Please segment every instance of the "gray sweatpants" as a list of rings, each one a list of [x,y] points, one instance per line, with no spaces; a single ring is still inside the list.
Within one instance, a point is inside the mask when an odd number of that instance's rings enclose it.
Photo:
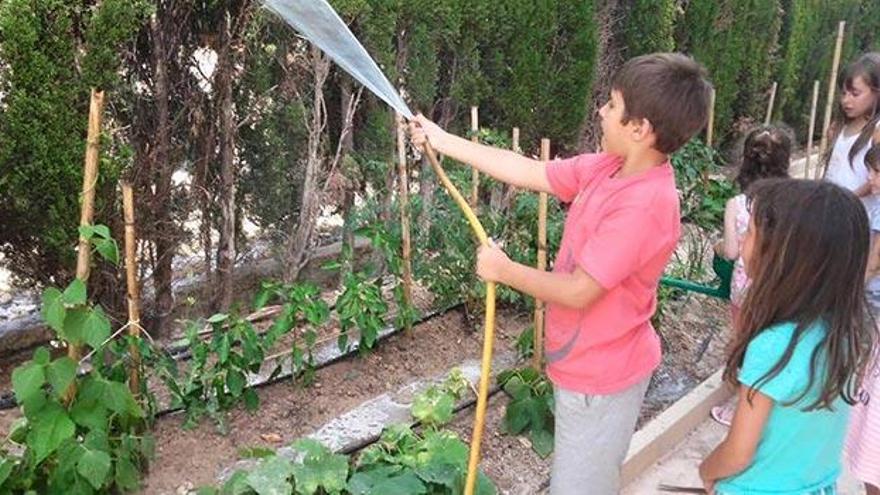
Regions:
[[[620,488],[620,468],[626,456],[650,378],[614,395],[586,395],[554,387],[555,418],[554,454],[551,475],[550,495],[617,495]]]

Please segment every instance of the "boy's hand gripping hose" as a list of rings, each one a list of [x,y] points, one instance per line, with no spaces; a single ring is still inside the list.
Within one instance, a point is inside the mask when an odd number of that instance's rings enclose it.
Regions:
[[[409,120],[413,119],[413,114],[375,62],[326,0],[263,0],[266,7],[277,14],[337,63],[340,67]],[[487,286],[484,342],[482,358],[481,374],[465,491],[465,495],[473,495],[477,479],[480,449],[486,412],[494,336],[495,284],[490,282]],[[440,180],[466,216],[480,243],[487,246],[488,239],[484,229],[467,203],[445,174],[433,149],[426,142],[424,151]]]

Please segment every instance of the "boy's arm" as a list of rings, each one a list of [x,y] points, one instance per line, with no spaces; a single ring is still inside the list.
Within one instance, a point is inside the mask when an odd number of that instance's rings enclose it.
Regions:
[[[747,397],[751,389],[746,386],[740,385],[738,392],[738,399],[735,414],[729,431],[726,437],[701,464],[699,468],[700,476],[708,490],[717,480],[730,477],[743,471],[751,465],[765,426],[774,403],[773,399],[756,390],[750,404]]]
[[[483,280],[498,282],[543,301],[561,305],[576,309],[582,309],[589,306],[603,295],[605,290],[595,279],[578,267],[571,273],[558,273],[542,271],[510,260],[500,248],[493,244],[479,248],[477,264],[477,273]]]
[[[546,176],[546,162],[535,160],[521,155],[515,152],[478,144],[446,132],[421,114],[409,124],[409,131],[413,144],[420,149],[425,141],[429,141],[431,145],[437,152],[469,165],[498,180],[518,187],[540,192],[554,193]]]

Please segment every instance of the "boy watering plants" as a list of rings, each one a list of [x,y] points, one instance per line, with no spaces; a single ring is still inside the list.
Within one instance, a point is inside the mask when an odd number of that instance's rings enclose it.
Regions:
[[[544,272],[512,261],[494,244],[479,249],[476,270],[482,279],[502,283],[547,303],[546,340],[547,373],[555,388],[555,435],[550,494],[608,495],[618,493],[620,466],[624,460],[651,374],[660,362],[660,341],[650,322],[656,307],[657,284],[680,236],[679,200],[669,156],[706,125],[711,86],[701,65],[681,54],[657,53],[630,59],[614,77],[609,99],[599,111],[602,130],[602,151],[544,163],[508,151],[480,145],[448,133],[420,114],[408,127],[414,145],[421,147],[426,140],[440,153],[470,165],[496,179],[521,188],[551,193],[570,205],[559,250],[552,272]]]

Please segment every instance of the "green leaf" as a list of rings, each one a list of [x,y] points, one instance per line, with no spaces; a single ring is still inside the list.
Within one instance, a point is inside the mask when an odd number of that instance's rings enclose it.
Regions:
[[[66,311],[64,305],[61,291],[54,287],[50,287],[43,292],[42,299],[41,313],[43,319],[51,328],[60,333],[63,332],[63,327]]]
[[[239,449],[238,452],[239,457],[243,459],[264,459],[276,455],[275,450],[269,448],[256,446],[257,447],[248,447]]]
[[[104,396],[103,404],[109,409],[119,414],[127,414],[136,417],[143,417],[144,414],[141,408],[137,403],[126,384],[119,382],[103,380]]]
[[[246,379],[243,373],[236,370],[231,370],[227,372],[226,385],[232,395],[238,397],[242,395],[243,390],[246,385]]]
[[[247,484],[256,491],[258,495],[291,495],[294,489],[288,480],[294,472],[292,463],[283,457],[275,456],[265,460],[247,476]]]
[[[208,318],[206,321],[211,324],[219,323],[224,321],[228,319],[230,315],[222,313],[217,313]]]
[[[2,487],[3,483],[8,479],[13,469],[14,465],[14,460],[7,458],[2,458],[0,461],[0,487]]]
[[[117,486],[124,491],[136,491],[140,486],[140,474],[136,467],[127,456],[118,459],[115,464],[115,472],[114,479]]]
[[[64,440],[72,437],[75,432],[75,426],[61,406],[54,402],[49,402],[32,421],[33,426],[27,437],[27,442],[34,452],[34,462],[38,464],[56,450]]]
[[[101,489],[107,479],[111,468],[111,458],[106,452],[98,450],[90,450],[88,449],[79,460],[77,464],[77,472],[81,475],[97,490]]]
[[[118,246],[115,239],[101,239],[93,242],[98,253],[107,261],[115,265],[119,265],[119,257]]]
[[[85,304],[87,295],[86,294],[86,287],[83,281],[77,278],[75,278],[62,293],[62,301],[68,305],[80,305]]]
[[[348,460],[345,456],[331,453],[316,441],[301,440],[294,443],[293,447],[298,451],[306,452],[306,456],[302,464],[294,465],[294,476],[296,489],[298,494],[309,495],[316,493],[320,487],[326,492],[333,493],[341,492],[345,488],[349,469]]]
[[[9,429],[9,433],[7,437],[12,442],[21,444],[25,441],[28,430],[28,421],[26,417],[20,417],[12,423]]]
[[[261,309],[266,306],[266,305],[274,294],[274,286],[264,283],[259,290],[255,296],[253,304],[253,309],[256,311]]]
[[[43,366],[48,365],[51,358],[49,351],[45,347],[40,347],[34,351],[33,360],[36,364]]]
[[[83,307],[74,309],[68,312],[64,324],[64,336],[73,344],[88,343],[91,347],[96,349],[101,346],[111,334],[111,328],[110,323],[103,311],[99,306],[92,308]]]
[[[534,451],[543,458],[547,458],[553,451],[554,443],[553,433],[543,429],[533,429],[530,433],[530,438]]]
[[[20,365],[12,372],[12,381],[14,393],[19,404],[26,404],[38,398],[43,395],[42,387],[46,380],[44,371],[44,367],[33,361]]]
[[[86,240],[90,240],[94,236],[95,230],[93,226],[89,225],[80,225],[78,229],[79,235]]]
[[[111,237],[110,229],[105,225],[100,224],[96,224],[92,226],[92,227],[95,234],[104,239],[110,239]]]
[[[77,364],[71,358],[64,356],[51,363],[46,369],[46,379],[51,386],[56,397],[61,398],[67,390],[70,385],[75,379],[77,370]]]
[[[260,401],[257,392],[252,388],[246,388],[243,393],[243,398],[245,406],[248,411],[254,411],[258,409]]]
[[[428,493],[425,484],[411,471],[405,471],[399,474],[391,474],[399,469],[378,468],[370,471],[357,473],[351,477],[346,489],[354,495],[416,495]]]

